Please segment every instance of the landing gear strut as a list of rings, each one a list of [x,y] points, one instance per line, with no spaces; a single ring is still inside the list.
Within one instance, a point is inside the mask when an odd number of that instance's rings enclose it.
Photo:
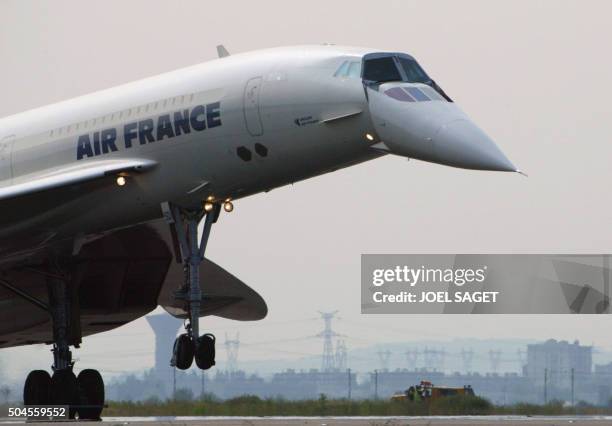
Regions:
[[[79,347],[81,340],[78,299],[69,277],[58,274],[48,274],[49,305],[34,299],[35,304],[49,312],[52,320],[53,336],[53,356],[52,375],[43,370],[35,370],[29,373],[24,386],[24,405],[63,405],[69,407],[68,412],[70,418],[75,418],[78,413],[78,419],[99,420],[104,403],[104,384],[99,371],[88,369],[81,371],[77,377],[73,371],[74,364],[70,346]]]
[[[185,279],[184,283],[180,290],[175,293],[175,297],[186,302],[188,315],[185,326],[186,332],[177,338],[174,345],[171,365],[183,370],[190,368],[194,358],[198,367],[204,370],[211,368],[215,363],[215,337],[211,334],[199,335],[199,321],[202,295],[199,268],[204,258],[206,248],[212,226],[217,221],[222,205],[207,203],[203,209],[198,211],[188,210],[182,210],[173,205],[169,210],[171,214],[169,222],[178,243],[180,258],[184,265]],[[198,224],[204,217],[204,226],[201,240],[198,242]]]

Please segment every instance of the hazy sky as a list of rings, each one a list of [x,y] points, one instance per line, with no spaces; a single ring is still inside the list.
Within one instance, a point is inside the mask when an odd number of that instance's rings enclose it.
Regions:
[[[516,174],[474,172],[388,157],[237,202],[234,214],[224,215],[213,230],[207,255],[259,291],[269,303],[269,318],[254,325],[218,319],[203,320],[201,325],[223,338],[224,331],[240,331],[242,342],[274,341],[279,343],[241,348],[241,359],[260,359],[320,353],[320,341],[296,339],[316,334],[323,324],[307,319],[316,317],[316,310],[338,309],[342,317],[337,330],[347,335],[349,347],[427,337],[449,339],[454,337],[507,338],[575,338],[612,350],[612,317],[544,316],[422,316],[361,316],[359,266],[361,253],[489,253],[557,252],[562,253],[611,253],[612,243],[610,196],[612,145],[612,60],[610,53],[612,3],[608,1],[519,0],[503,1],[384,1],[377,2],[313,0],[301,4],[285,1],[241,2],[167,1],[0,1],[0,116],[6,115],[215,58],[215,45],[223,43],[231,53],[281,45],[329,42],[411,52],[443,88],[490,135],[517,166],[529,174],[529,179]],[[98,367],[106,373],[152,365],[153,343],[147,324],[142,319],[113,332],[86,339],[83,349],[76,352],[82,367]],[[50,352],[41,347],[8,351],[15,373],[51,365]]]

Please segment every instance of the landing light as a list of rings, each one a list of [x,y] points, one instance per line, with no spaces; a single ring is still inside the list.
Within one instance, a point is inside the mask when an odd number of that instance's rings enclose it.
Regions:
[[[126,184],[126,180],[124,176],[118,176],[116,180],[117,185],[120,186],[124,186]]]
[[[369,133],[366,133],[365,137],[370,141],[374,141],[374,139],[375,139],[373,135]]]
[[[230,201],[225,201],[223,205],[224,210],[229,213],[230,212],[232,212],[234,208],[233,203]]]
[[[214,203],[206,202],[204,205],[204,209],[207,213],[213,210],[214,205],[212,204]]]

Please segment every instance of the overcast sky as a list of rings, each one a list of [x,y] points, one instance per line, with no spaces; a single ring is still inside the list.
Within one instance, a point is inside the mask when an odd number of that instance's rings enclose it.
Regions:
[[[349,347],[428,337],[446,339],[457,337],[502,338],[574,338],[612,350],[611,317],[545,316],[426,316],[364,316],[360,314],[360,253],[518,253],[541,252],[574,253],[612,252],[611,190],[612,126],[612,58],[610,53],[612,3],[608,1],[518,0],[500,1],[342,1],[314,0],[299,3],[284,1],[242,2],[166,1],[44,1],[0,0],[0,117],[215,58],[215,45],[223,43],[231,53],[282,45],[329,42],[411,52],[443,88],[491,136],[514,163],[529,174],[529,179],[516,174],[474,172],[388,157],[239,201],[232,215],[224,215],[213,230],[207,255],[260,292],[269,303],[269,318],[254,325],[218,319],[202,320],[202,326],[223,338],[224,331],[239,332],[243,342],[277,341],[315,335],[323,325],[312,319],[318,310],[339,310],[342,318],[337,329],[348,336]],[[83,368],[95,366],[108,373],[153,365],[153,337],[143,319],[112,332],[87,339],[77,354]],[[241,348],[240,359],[260,359],[320,353],[321,343],[313,339]],[[15,373],[51,365],[51,353],[38,347],[8,351]]]

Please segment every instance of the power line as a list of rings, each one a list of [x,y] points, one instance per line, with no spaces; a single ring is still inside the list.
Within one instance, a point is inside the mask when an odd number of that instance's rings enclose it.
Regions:
[[[226,369],[231,372],[237,371],[238,353],[240,345],[239,334],[240,333],[236,333],[235,339],[229,339],[227,333],[225,335],[225,346],[227,354],[227,364]]]
[[[324,322],[324,330],[320,332],[317,336],[323,338],[322,369],[325,372],[333,371],[336,367],[335,359],[333,351],[332,337],[340,336],[332,330],[332,320],[339,311],[334,311],[332,312],[319,312]]]
[[[465,373],[469,373],[472,372],[472,365],[474,356],[474,352],[471,348],[468,350],[463,349],[461,350],[461,354],[463,365],[463,369]]]
[[[391,354],[392,353],[388,350],[384,351],[378,351],[377,353],[381,367],[382,371],[388,371],[389,369],[389,362]]]
[[[410,367],[411,367],[416,370],[418,358],[420,353],[418,349],[408,349],[405,353],[407,361]]]
[[[491,371],[494,373],[498,373],[502,352],[499,350],[490,350],[488,353],[491,367]]]

